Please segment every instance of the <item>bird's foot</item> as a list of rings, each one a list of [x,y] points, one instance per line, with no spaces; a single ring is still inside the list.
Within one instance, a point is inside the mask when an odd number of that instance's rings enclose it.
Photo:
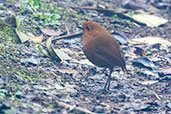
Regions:
[[[107,94],[113,92],[108,89],[103,88],[105,89],[100,89],[99,92],[101,94]]]

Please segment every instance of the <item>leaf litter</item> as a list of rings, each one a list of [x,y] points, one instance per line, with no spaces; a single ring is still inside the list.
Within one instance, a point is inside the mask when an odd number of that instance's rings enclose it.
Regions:
[[[129,72],[126,76],[124,73],[124,78],[117,68],[111,77],[117,77],[118,81],[112,81],[112,93],[108,94],[101,94],[100,90],[104,84],[106,79],[105,72],[102,70],[97,68],[91,72],[85,74],[91,77],[81,81],[82,75],[91,68],[95,67],[87,60],[82,52],[81,35],[80,29],[76,26],[81,21],[85,21],[88,19],[95,20],[109,28],[109,29],[123,32],[125,36],[118,37],[118,41],[121,37],[121,42],[125,45],[132,36],[144,36],[140,33],[153,34],[154,30],[156,29],[160,31],[159,25],[151,25],[157,28],[151,28],[146,26],[138,25],[142,28],[138,28],[137,24],[131,24],[135,22],[126,21],[118,27],[115,26],[112,22],[117,23],[122,23],[122,16],[120,16],[125,11],[115,12],[117,10],[109,10],[104,8],[113,8],[114,3],[119,4],[121,3],[114,0],[110,7],[109,0],[107,3],[100,7],[92,8],[83,8],[78,10],[78,7],[74,9],[80,17],[76,15],[71,13],[71,16],[68,21],[60,20],[62,17],[58,18],[58,23],[53,22],[52,17],[48,18],[47,22],[54,23],[63,32],[65,28],[62,23],[74,25],[71,28],[67,30],[69,34],[61,33],[65,35],[59,36],[58,29],[47,29],[43,32],[44,36],[41,35],[42,33],[37,32],[38,34],[32,36],[38,36],[38,40],[28,45],[34,45],[35,42],[39,47],[39,51],[34,48],[21,44],[15,46],[10,49],[11,45],[1,45],[1,54],[0,52],[1,64],[0,69],[4,69],[0,73],[2,81],[1,88],[4,88],[7,92],[2,92],[2,100],[3,104],[2,108],[4,112],[23,113],[23,112],[32,113],[60,113],[64,112],[73,113],[140,113],[150,112],[151,113],[168,112],[169,102],[168,104],[169,96],[169,84],[167,79],[156,75],[149,71],[138,74],[141,70],[144,71],[144,67],[140,68],[129,66]],[[169,57],[163,60],[161,56],[157,56],[160,60],[155,61],[152,58],[156,56],[156,50],[158,55],[168,55],[169,50],[165,48],[161,48],[161,50],[156,49],[151,49],[151,45],[145,45],[141,41],[142,48],[145,50],[149,50],[153,53],[147,55],[148,60],[152,60],[143,62],[140,60],[145,66],[151,67],[155,67],[157,73],[159,67],[169,66]],[[59,56],[63,62],[53,61],[45,51],[44,55],[39,52],[41,50],[45,50],[50,52],[50,47],[55,54],[54,57]],[[133,49],[138,45],[133,43],[127,47],[123,46],[125,53],[130,53],[128,52]],[[24,39],[22,42],[29,41],[23,37],[29,36],[28,32],[22,32],[20,27],[20,37]],[[41,41],[49,39],[51,35],[57,35],[49,43],[45,44]],[[120,18],[119,20],[111,20],[110,15],[117,14],[118,14]],[[56,49],[65,53],[70,59],[64,59],[63,54],[53,51]],[[165,38],[169,40],[168,37],[167,31],[160,34],[163,40]],[[127,62],[128,66],[132,65],[131,56],[127,56]],[[40,28],[41,24],[39,25],[36,21],[32,21],[35,28]],[[64,1],[56,1],[61,5],[67,3]],[[26,65],[22,63],[34,63],[34,65]],[[109,16],[104,16],[103,14],[111,12]],[[165,24],[163,29],[169,30]],[[71,5],[76,3],[68,1]],[[32,9],[34,13],[39,10]],[[160,41],[156,43],[167,44]],[[29,22],[25,19],[24,24]],[[147,44],[153,40],[149,40],[148,39]],[[163,72],[164,77],[167,72]],[[21,22],[18,26],[22,27]],[[76,25],[72,23],[76,21]],[[32,31],[30,27],[28,31]],[[153,65],[150,62],[154,61]],[[81,1],[79,4],[83,4]],[[111,22],[110,24],[106,22]],[[87,17],[84,16],[87,14]],[[71,20],[76,19],[78,20]]]

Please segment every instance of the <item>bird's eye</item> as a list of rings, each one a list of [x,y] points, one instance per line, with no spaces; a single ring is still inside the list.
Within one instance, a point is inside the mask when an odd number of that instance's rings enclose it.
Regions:
[[[90,26],[86,26],[86,30],[89,31],[91,30],[91,27]]]

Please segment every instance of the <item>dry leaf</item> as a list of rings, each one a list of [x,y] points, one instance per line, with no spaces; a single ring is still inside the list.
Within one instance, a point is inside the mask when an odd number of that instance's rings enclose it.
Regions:
[[[17,29],[15,29],[16,33],[18,36],[21,43],[23,43],[29,40],[29,36]]]
[[[138,22],[145,24],[150,27],[157,27],[164,24],[168,22],[168,20],[166,19],[161,18],[154,15],[150,15],[143,12],[144,13],[132,14],[134,15],[124,14],[125,15],[133,19]]]
[[[168,47],[166,46],[171,46],[171,42],[167,40],[164,39],[164,38],[152,36],[148,36],[148,37],[137,38],[131,39],[130,43],[135,44],[143,44],[143,43],[152,45],[155,44],[159,43],[160,44],[165,47],[165,46]]]
[[[46,46],[48,49],[49,51],[52,41],[52,37],[50,38],[48,38],[46,42]]]
[[[72,62],[80,64],[86,65],[95,66],[87,59],[81,60],[79,61],[75,59],[71,60]]]
[[[53,49],[51,45],[52,41],[52,37],[48,39],[47,38],[46,45],[47,49],[50,56],[52,58],[58,61],[62,61],[60,59],[56,54]]]
[[[159,71],[159,72],[167,75],[171,75],[171,67],[164,67],[166,68],[161,68]]]
[[[65,74],[65,73],[69,74],[73,74],[74,75],[78,74],[78,71],[77,70],[69,69],[58,69],[58,71]]]
[[[47,28],[42,28],[41,31],[45,34],[51,36],[58,36],[62,33],[60,29],[57,31]]]
[[[145,57],[140,57],[133,59],[132,63],[134,67],[135,66],[142,68],[147,68],[151,70],[154,68],[155,68],[155,64],[149,59]]]
[[[63,51],[59,49],[52,48],[55,53],[55,54],[61,61],[66,60],[71,60],[71,58],[72,57],[68,56],[68,54]]]
[[[43,35],[39,35],[41,36],[30,36],[29,39],[34,42],[37,43],[41,43],[43,39]]]
[[[71,56],[70,58],[67,53],[66,53],[60,49],[56,49],[51,46],[52,38],[49,38],[46,43],[46,46],[51,57],[55,59],[60,61],[67,60],[71,60]]]
[[[159,82],[157,81],[145,81],[143,82],[138,82],[141,83],[143,85],[149,85]]]

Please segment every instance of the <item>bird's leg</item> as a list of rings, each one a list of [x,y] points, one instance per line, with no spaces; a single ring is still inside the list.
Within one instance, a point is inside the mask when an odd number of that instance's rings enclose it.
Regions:
[[[113,71],[113,69],[110,69],[110,73],[108,77],[108,83],[107,90],[111,89],[110,88],[111,76],[111,75]]]
[[[104,89],[105,91],[108,84],[109,80],[109,79],[110,78],[108,78],[105,84]]]
[[[109,73],[108,78],[105,84],[104,89],[105,90],[109,90],[110,87],[111,75],[113,71],[113,67],[111,70],[110,68],[110,75]]]

